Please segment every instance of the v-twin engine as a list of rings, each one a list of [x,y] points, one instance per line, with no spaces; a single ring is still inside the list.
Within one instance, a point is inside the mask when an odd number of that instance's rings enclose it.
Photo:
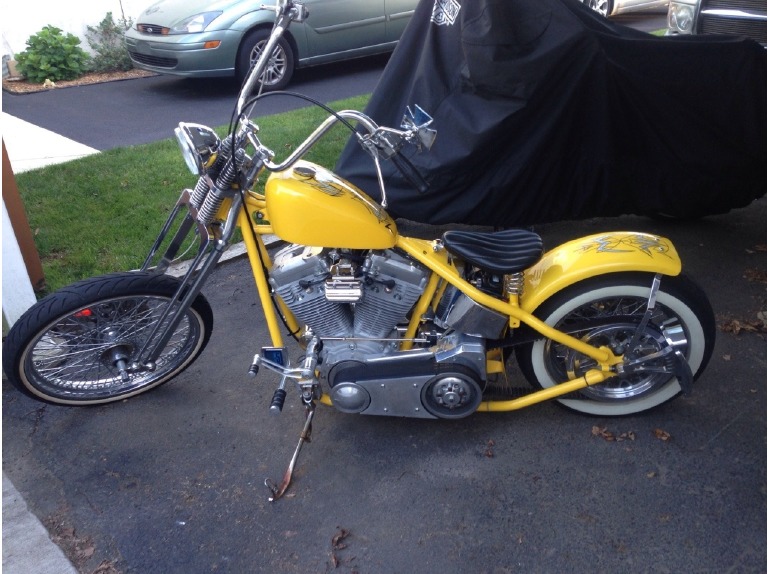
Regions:
[[[409,313],[425,289],[429,275],[428,270],[392,250],[374,251],[341,250],[289,245],[276,254],[270,276],[270,284],[300,322],[306,324],[323,343],[318,366],[319,378],[328,384],[335,407],[342,411],[395,416],[457,418],[471,413],[481,399],[480,386],[485,378],[485,347],[483,338],[453,333],[448,336],[432,324],[433,340],[407,352],[399,351],[398,327],[406,324]]]
[[[426,284],[428,271],[414,265],[408,260],[392,251],[358,253],[291,245],[278,252],[270,278],[272,286],[298,319],[309,326],[317,336],[323,339],[345,338],[360,339],[383,339],[391,336],[396,325],[404,320],[408,312],[420,296]]]

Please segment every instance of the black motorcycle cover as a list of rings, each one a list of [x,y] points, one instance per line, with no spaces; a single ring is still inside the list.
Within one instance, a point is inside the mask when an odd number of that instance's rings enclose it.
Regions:
[[[752,40],[729,37],[656,37],[603,19],[576,0],[421,0],[365,111],[380,125],[399,127],[406,107],[417,104],[433,117],[438,136],[430,152],[407,154],[429,185],[421,194],[387,161],[383,165],[391,215],[430,224],[463,223],[506,227],[586,217],[660,213],[680,217],[697,217],[741,207],[766,194],[766,51]],[[372,159],[351,138],[335,169],[379,201],[379,190]]]

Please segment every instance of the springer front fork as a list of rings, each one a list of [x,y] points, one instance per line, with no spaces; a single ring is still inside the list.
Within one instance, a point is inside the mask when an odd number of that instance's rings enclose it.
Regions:
[[[171,338],[176,328],[197,296],[226,249],[237,226],[237,220],[242,204],[241,195],[233,192],[226,220],[222,223],[215,219],[214,214],[206,215],[214,210],[203,198],[195,197],[201,181],[195,190],[184,189],[140,269],[161,274],[166,272],[192,234],[198,237],[197,252],[181,279],[179,287],[153,328],[144,345],[129,364],[121,367],[121,376],[127,376],[131,373],[153,370],[156,361]],[[161,247],[166,243],[166,249],[158,259]],[[219,201],[217,209],[223,204]],[[176,224],[176,230],[171,233]]]

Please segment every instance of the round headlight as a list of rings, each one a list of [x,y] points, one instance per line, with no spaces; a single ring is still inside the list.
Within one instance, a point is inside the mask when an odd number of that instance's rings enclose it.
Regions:
[[[181,127],[177,127],[174,131],[179,147],[186,165],[191,172],[196,175],[200,175],[197,161],[194,155],[194,150],[186,132]]]
[[[208,127],[197,124],[181,122],[174,132],[181,152],[188,169],[195,175],[203,175],[213,156],[219,149],[220,140],[216,133]]]

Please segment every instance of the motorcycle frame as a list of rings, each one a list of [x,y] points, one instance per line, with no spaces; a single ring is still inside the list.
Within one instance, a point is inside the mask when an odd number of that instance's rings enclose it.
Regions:
[[[429,269],[431,274],[425,290],[417,302],[408,327],[402,337],[401,350],[407,352],[416,336],[421,318],[438,300],[437,294],[450,284],[472,300],[509,318],[508,327],[513,330],[524,324],[542,336],[569,347],[596,361],[597,367],[576,378],[516,399],[482,402],[477,411],[509,411],[519,409],[601,383],[617,374],[613,367],[624,360],[605,347],[594,347],[569,334],[553,328],[535,316],[534,312],[543,302],[566,287],[595,276],[628,271],[647,272],[656,276],[650,287],[650,301],[654,298],[660,275],[678,275],[681,270],[681,262],[672,243],[664,238],[635,232],[613,232],[584,237],[559,246],[549,252],[534,266],[524,271],[524,289],[521,295],[510,295],[507,301],[484,293],[463,279],[440,240],[423,240],[396,235],[394,247],[402,251]],[[151,367],[224,252],[236,229],[240,228],[264,316],[273,347],[284,347],[280,318],[292,334],[299,333],[302,327],[279,296],[273,293],[268,282],[271,261],[262,236],[273,233],[266,198],[245,188],[232,193],[225,199],[212,223],[204,225],[198,221],[197,209],[190,204],[192,190],[184,190],[144,263],[141,270],[147,271],[175,222],[181,217],[181,223],[155,270],[163,274],[174,259],[186,237],[194,230],[200,241],[198,252],[170,303],[140,352],[135,368]],[[247,95],[253,91],[275,44],[293,19],[300,22],[307,14],[302,5],[284,0],[277,0],[277,19],[269,40],[240,93],[236,109],[239,118],[247,105]],[[275,173],[292,165],[337,121],[331,118],[320,126],[289,158],[279,165],[271,164],[269,158],[258,158],[261,163],[260,172],[266,166]],[[339,114],[366,124],[370,121],[361,112],[347,111]],[[502,372],[503,364],[488,357],[487,363],[493,365],[492,372]],[[332,405],[331,398],[325,394],[320,399],[323,404]]]
[[[681,269],[681,261],[672,243],[665,238],[636,232],[608,232],[584,237],[562,244],[545,254],[538,263],[524,272],[524,290],[521,297],[512,296],[507,301],[484,293],[463,278],[440,240],[425,240],[396,235],[395,246],[431,271],[425,290],[417,302],[409,324],[401,339],[401,351],[408,351],[417,335],[422,316],[437,304],[438,296],[447,285],[452,285],[475,302],[508,317],[511,331],[526,325],[538,334],[575,350],[596,361],[597,366],[581,377],[513,399],[483,401],[477,410],[483,412],[513,411],[599,384],[617,375],[613,367],[623,361],[606,347],[594,347],[569,334],[549,326],[533,313],[542,303],[561,290],[583,280],[610,273],[635,271],[659,275],[678,275]],[[194,230],[199,238],[198,252],[182,279],[179,289],[148,339],[155,344],[141,349],[139,363],[150,364],[156,359],[176,326],[217,264],[237,229],[241,230],[246,252],[272,346],[283,347],[282,324],[292,333],[301,333],[302,327],[280,297],[271,290],[267,279],[272,263],[263,236],[274,234],[265,197],[249,190],[235,195],[223,204],[215,221],[224,222],[205,226],[197,222],[197,212],[189,203],[191,189],[183,192],[141,269],[147,271],[176,220],[183,219],[154,271],[164,273],[188,235]],[[488,372],[502,372],[502,362],[488,357]],[[333,407],[330,396],[324,393],[319,402]],[[154,337],[163,328],[160,338]]]
[[[450,255],[437,240],[423,240],[397,235],[395,247],[404,252],[430,270],[431,274],[425,289],[415,306],[411,321],[402,336],[401,351],[410,349],[423,315],[438,302],[437,294],[447,285],[452,285],[477,303],[509,317],[509,328],[516,329],[523,323],[544,337],[565,345],[595,360],[598,366],[579,378],[514,399],[483,401],[477,410],[484,412],[512,411],[568,394],[591,385],[599,384],[616,375],[613,366],[622,362],[622,357],[616,356],[606,347],[594,347],[569,334],[549,326],[533,314],[538,306],[559,291],[577,282],[603,274],[629,271],[646,272],[656,275],[678,275],[681,269],[681,262],[672,243],[665,238],[634,232],[613,232],[584,237],[561,245],[547,253],[536,265],[525,271],[525,290],[521,297],[512,297],[507,301],[486,294],[469,283],[461,276]],[[268,206],[263,195],[248,193],[238,219],[239,226],[244,229],[243,238],[272,345],[276,347],[284,347],[281,325],[274,299],[286,325],[294,334],[302,328],[280,298],[271,292],[267,278],[271,263],[262,236],[274,233],[270,224],[255,224],[251,221],[269,222]],[[320,398],[323,404],[333,406],[331,398],[326,393]],[[494,368],[499,372],[503,367],[501,362]]]

